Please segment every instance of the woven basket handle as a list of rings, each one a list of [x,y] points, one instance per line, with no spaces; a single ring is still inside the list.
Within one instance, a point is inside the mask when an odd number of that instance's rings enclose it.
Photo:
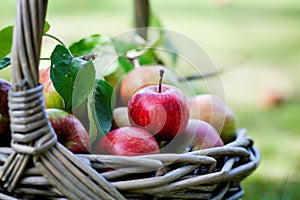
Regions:
[[[39,63],[41,47],[47,4],[47,0],[17,0],[16,18],[14,30],[12,52],[12,89],[9,94],[9,106],[12,136],[11,147],[16,151],[12,153],[0,172],[1,188],[11,192],[15,189],[24,171],[31,160],[44,177],[68,199],[125,199],[114,187],[92,168],[57,142],[56,136],[46,115],[43,98],[43,87],[39,82]]]
[[[37,87],[39,81],[38,68],[39,66],[40,50],[43,33],[46,12],[47,4],[47,0],[38,0],[40,1],[32,0],[27,1],[18,0],[17,3],[16,13],[16,17],[14,29],[12,52],[12,79],[13,89],[16,91]]]

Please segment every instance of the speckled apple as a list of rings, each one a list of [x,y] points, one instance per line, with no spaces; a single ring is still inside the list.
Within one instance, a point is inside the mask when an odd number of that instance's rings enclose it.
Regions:
[[[135,93],[129,101],[128,104],[128,113],[131,124],[134,126],[142,128],[154,135],[155,138],[159,141],[172,140],[176,135],[181,133],[185,128],[188,122],[189,116],[189,110],[186,98],[183,92],[179,89],[173,86],[167,85],[161,85],[161,91],[159,91],[159,86],[153,85],[144,88]]]
[[[133,156],[149,154],[155,154],[159,153],[159,147],[157,142],[153,136],[149,133],[141,128],[131,127],[122,127],[114,130],[110,132],[100,140],[97,149],[95,153],[112,155],[127,156]]]
[[[51,109],[46,109],[46,112],[48,116],[50,122],[57,136],[59,142],[72,152],[76,154],[87,153],[89,153],[91,148],[89,135],[88,133],[80,121],[73,115],[65,111],[58,109],[53,108]]]
[[[214,127],[210,124],[204,121],[196,119],[190,119],[185,129],[182,134],[174,138],[169,144],[164,147],[164,152],[179,153],[189,152],[192,151],[216,147],[224,146],[224,144],[218,133]]]
[[[40,72],[39,77],[40,77],[39,82],[44,85],[43,92],[44,100],[45,104],[45,108],[53,108],[64,109],[64,103],[63,99],[58,93],[55,89],[51,80],[50,75],[50,67],[46,68],[42,68],[38,71]]]
[[[172,71],[162,66],[140,66],[142,67],[135,68],[126,75],[122,81],[120,87],[120,96],[121,100],[124,105],[127,105],[129,100],[133,94],[144,87],[157,84],[159,80],[159,75],[158,77],[159,70],[164,69],[165,73],[163,83],[176,86],[178,84],[178,80],[172,72]]]
[[[214,126],[214,127],[219,133],[225,144],[235,139],[236,135],[237,125],[237,119],[235,114],[229,106],[220,98],[214,95],[208,94],[201,94],[189,99],[190,117],[194,119],[200,119],[209,123]]]

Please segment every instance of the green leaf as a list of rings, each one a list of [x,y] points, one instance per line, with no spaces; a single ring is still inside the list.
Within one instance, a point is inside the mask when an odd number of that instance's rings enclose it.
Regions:
[[[123,57],[119,57],[118,59],[120,66],[126,71],[124,72],[128,72],[131,71],[134,67],[133,63],[128,60],[127,58]]]
[[[72,103],[73,107],[76,107],[82,103],[88,96],[88,95],[92,90],[95,77],[96,74],[93,62],[90,59],[88,62],[80,66],[80,67],[77,73],[73,88]]]
[[[135,49],[140,49],[144,46],[133,43],[127,42],[114,38],[111,39],[111,40],[116,50],[116,51],[120,56],[118,57],[118,61],[121,67],[127,72],[131,71],[134,67],[134,66],[125,56],[128,51]]]
[[[51,26],[50,25],[47,21],[45,21],[44,26],[44,33],[47,33],[49,30]]]
[[[6,56],[11,52],[12,42],[13,30],[13,26],[8,26],[0,31],[0,59],[1,59]]]
[[[5,57],[1,60],[0,61],[0,70],[3,69],[11,64],[11,59],[9,57]]]
[[[124,55],[129,51],[135,49],[140,49],[143,47],[140,45],[136,44],[123,41],[118,39],[112,38],[111,40],[114,46],[115,46],[116,52],[120,55]]]
[[[69,48],[72,54],[77,56],[81,56],[90,54],[98,45],[103,43],[108,40],[108,37],[97,34],[95,34],[90,36],[72,44],[71,45]]]
[[[112,102],[113,88],[110,84],[103,80],[97,80],[95,86],[95,88],[91,95],[89,95],[88,102],[88,114],[90,122],[90,139],[91,143],[93,143],[97,140],[101,139],[104,136],[110,131],[112,124]]]
[[[65,110],[70,111],[79,105],[86,99],[93,88],[95,77],[95,69],[92,61],[87,61],[77,58],[73,57],[68,49],[62,45],[57,45],[54,50],[51,56],[51,63],[50,76],[54,86],[58,93],[61,95],[65,102]]]
[[[113,74],[119,67],[118,59],[118,55],[115,48],[113,44],[109,38],[106,39],[108,40],[104,42],[96,47],[93,51],[94,52],[95,52],[97,56],[96,57],[93,61],[96,69],[97,76],[102,77],[104,77]]]
[[[169,53],[171,58],[172,64],[172,66],[176,66],[178,55],[178,51],[174,45],[173,44],[171,40],[166,36],[164,42],[164,46]]]

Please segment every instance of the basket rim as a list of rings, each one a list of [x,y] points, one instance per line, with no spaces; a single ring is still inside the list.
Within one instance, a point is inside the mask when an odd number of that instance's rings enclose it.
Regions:
[[[234,183],[238,185],[241,181],[252,173],[258,166],[260,162],[260,153],[257,147],[253,145],[253,141],[245,135],[247,129],[241,129],[236,140],[222,147],[211,148],[211,152],[208,154],[208,149],[198,150],[193,152],[178,154],[159,154],[135,156],[115,156],[96,154],[74,154],[88,165],[99,171],[100,168],[107,169],[114,165],[117,169],[113,171],[98,172],[106,179],[119,191],[127,197],[138,196],[148,196],[154,195],[158,197],[168,196],[168,198],[178,196],[182,192],[176,193],[177,190],[181,192],[183,187],[186,192],[185,195],[188,195],[187,188],[206,187],[222,187],[219,185],[226,182],[230,185]],[[124,175],[132,174],[137,170],[147,166],[157,171],[163,167],[169,166],[170,156],[183,156],[183,159],[178,161],[182,162],[193,161],[184,167],[178,168],[166,174],[155,177],[139,178],[115,181]],[[42,185],[47,186],[51,185],[41,172],[36,168],[31,168],[26,170],[25,174],[25,178],[20,181],[21,186],[27,185],[26,187],[38,188]],[[183,171],[189,170],[190,172],[196,169],[195,164],[195,158],[199,159],[203,166],[211,164],[208,161],[221,158],[227,159],[224,165],[219,168],[222,168],[215,171],[216,164],[212,164],[214,170],[205,174],[197,175],[182,175]],[[0,161],[5,162],[3,156],[13,152],[13,149],[9,147],[0,147]],[[62,194],[54,187],[48,195],[61,196]],[[18,194],[30,191],[17,187],[15,191]],[[210,195],[210,199],[214,193],[202,191],[198,195]],[[244,193],[242,189],[230,195],[240,196]],[[249,160],[237,164],[237,160],[248,159]],[[42,193],[37,188],[33,193]],[[230,190],[227,189],[223,196]],[[144,174],[143,170],[139,172]],[[140,166],[141,162],[144,166]]]

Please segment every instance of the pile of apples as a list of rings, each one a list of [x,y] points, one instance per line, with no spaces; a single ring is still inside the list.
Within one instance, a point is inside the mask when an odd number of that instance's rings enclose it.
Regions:
[[[85,118],[79,119],[74,115],[64,110],[64,101],[56,91],[50,78],[50,68],[40,69],[40,81],[44,86],[43,92],[47,116],[58,137],[58,141],[72,152],[77,154],[86,153],[105,154],[125,156],[133,156],[146,154],[169,153],[181,153],[214,147],[221,146],[235,139],[236,135],[236,117],[232,110],[219,97],[209,94],[202,94],[189,97],[174,84],[174,78],[171,71],[161,66],[143,66],[135,68],[126,75],[121,82],[118,90],[121,102],[120,106],[113,108],[113,117],[111,131],[97,141],[97,144],[91,144],[88,131],[84,121],[89,120]],[[11,134],[9,127],[9,117],[7,95],[11,87],[10,83],[0,78],[0,126],[1,146],[10,146]],[[90,147],[95,145],[95,149]]]
[[[72,114],[64,110],[64,101],[56,91],[54,87],[50,78],[50,68],[44,69],[40,68],[40,81],[44,86],[43,94],[45,102],[46,112],[50,122],[58,137],[58,141],[74,153],[89,153],[91,147],[88,132],[79,119]],[[2,147],[10,147],[11,139],[10,119],[8,103],[8,93],[11,88],[11,83],[6,80],[0,78],[0,138],[1,136],[0,145]]]
[[[234,140],[236,136],[236,117],[232,110],[225,103],[221,98],[210,94],[204,94],[188,97],[184,92],[174,85],[172,85],[174,76],[171,71],[161,66],[142,66],[132,69],[123,79],[120,84],[119,94],[121,101],[121,106],[117,107],[113,111],[113,124],[112,131],[102,138],[98,146],[96,153],[126,156],[132,156],[146,154],[169,153],[181,153],[208,148],[221,146]],[[163,77],[164,73],[168,73],[165,80]]]

